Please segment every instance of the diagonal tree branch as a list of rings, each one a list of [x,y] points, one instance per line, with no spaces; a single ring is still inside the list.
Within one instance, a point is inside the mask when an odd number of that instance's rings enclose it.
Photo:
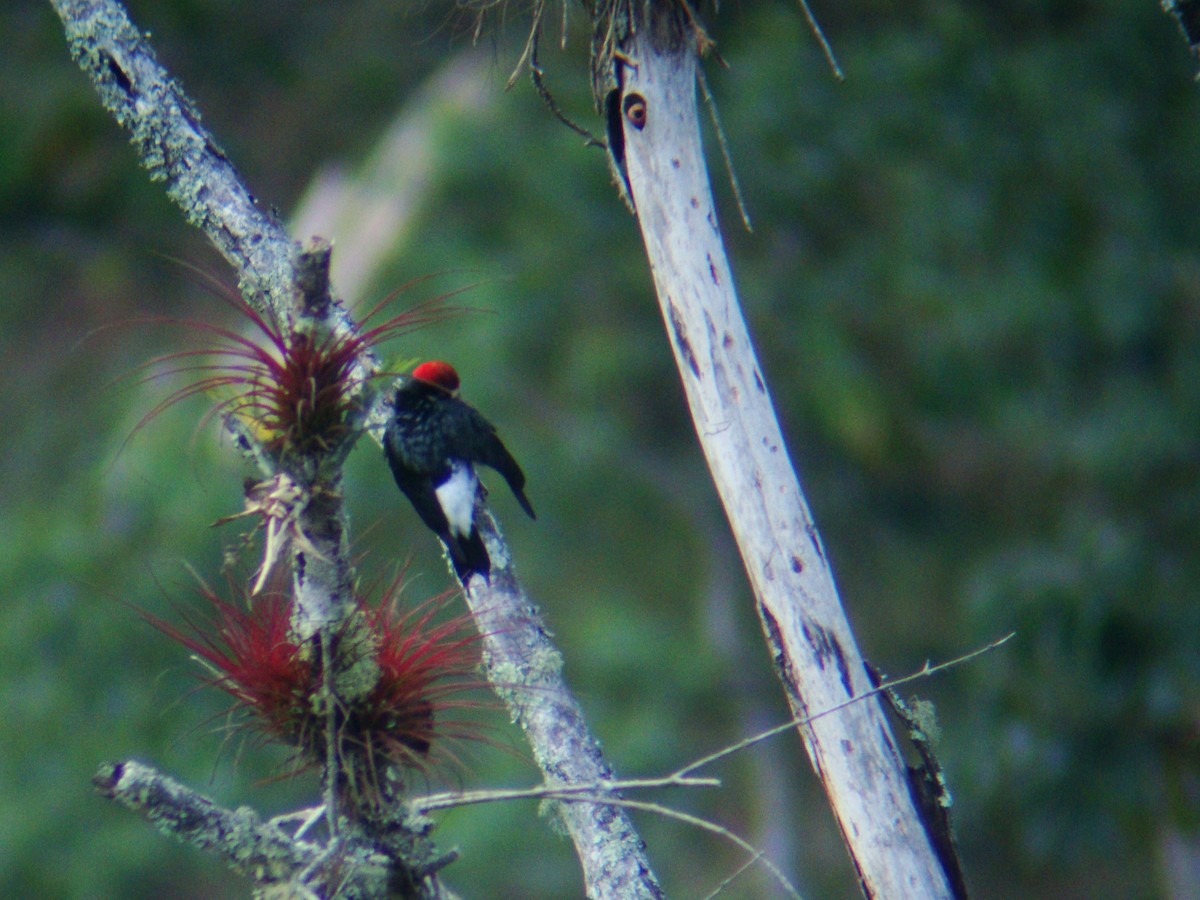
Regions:
[[[72,54],[94,83],[104,105],[130,133],[140,160],[155,179],[166,180],[168,193],[191,223],[205,232],[239,274],[239,285],[247,301],[281,321],[294,322],[320,309],[316,328],[354,330],[342,309],[328,294],[328,247],[301,252],[274,217],[260,210],[223,152],[202,125],[196,108],[157,61],[151,47],[115,0],[50,0],[63,21]],[[548,784],[595,783],[615,778],[561,676],[561,657],[551,643],[539,612],[512,575],[511,557],[489,513],[481,506],[476,513],[494,565],[490,584],[479,578],[467,586],[467,595],[485,638],[488,674],[523,727]],[[340,497],[340,462],[348,448],[338,448],[331,468],[318,464],[310,471],[285,473],[301,486],[299,526],[308,547],[293,548],[298,602],[312,606],[300,626],[303,637],[319,637],[322,657],[330,659],[330,627],[345,618],[338,608],[349,602],[348,540]],[[560,812],[580,854],[588,896],[598,898],[654,898],[663,896],[627,814],[617,806],[589,802],[566,804]],[[164,777],[132,762],[106,767],[97,781],[111,797],[138,801],[140,810],[164,829],[232,859],[245,851],[196,840],[189,830],[189,811],[206,810],[203,816],[235,826],[239,813],[228,814],[171,781],[168,789],[145,792],[122,790],[134,776],[166,786]],[[419,867],[413,874],[422,896],[436,896],[441,887]],[[351,852],[362,835],[343,834],[329,846],[340,854]],[[340,831],[331,790],[326,789],[330,834]],[[364,352],[360,385],[378,369],[375,360]],[[257,830],[240,829],[252,842],[260,839]],[[377,896],[377,885],[352,896]],[[328,861],[309,858],[309,867]],[[292,849],[311,854],[308,845]]]
[[[750,578],[769,651],[797,719],[868,692],[872,685],[839,600],[831,570],[789,456],[741,311],[721,236],[700,140],[695,87],[697,75],[694,25],[669,4],[631,4],[651,18],[632,20],[612,61],[618,93],[607,106],[620,112],[620,148],[665,322],[698,435]],[[953,897],[945,870],[912,797],[907,771],[879,702],[846,705],[839,713],[809,721],[800,730],[813,766],[823,782],[866,897]]]
[[[139,762],[128,761],[103,765],[92,780],[101,793],[143,817],[161,832],[224,859],[231,868],[263,885],[289,883],[304,871],[319,848],[296,840],[262,821],[254,811],[245,807],[234,810],[222,808],[203,795]],[[379,856],[371,861],[374,867],[385,868],[386,860]]]
[[[204,126],[194,105],[159,62],[145,35],[134,26],[122,5],[114,0],[49,0],[63,22],[70,52],[92,81],[106,110],[129,132],[140,162],[149,170],[152,179],[165,181],[168,196],[179,206],[187,221],[205,233],[238,273],[243,293],[264,302],[279,315],[288,313],[292,298],[294,245],[276,218],[260,209],[227,157]]]
[[[99,792],[139,815],[164,834],[222,858],[230,868],[256,882],[256,896],[304,898],[335,895],[342,898],[392,897],[386,887],[391,867],[389,857],[364,844],[341,844],[328,848],[286,833],[275,821],[264,823],[251,808],[225,809],[203,795],[136,760],[102,765],[92,781]],[[455,900],[456,895],[442,888],[425,896],[439,900]],[[326,869],[335,872],[331,880]],[[431,869],[440,862],[432,859]]]
[[[613,781],[616,777],[562,675],[563,659],[551,640],[540,611],[517,582],[509,554],[491,514],[480,503],[476,508],[476,521],[492,562],[490,578],[473,577],[466,586],[466,596],[484,639],[485,661],[488,677],[527,737],[547,785],[595,784]],[[597,900],[647,900],[664,896],[652,870],[642,842],[624,807],[593,802],[560,803],[555,811],[567,829],[582,864],[588,897]]]

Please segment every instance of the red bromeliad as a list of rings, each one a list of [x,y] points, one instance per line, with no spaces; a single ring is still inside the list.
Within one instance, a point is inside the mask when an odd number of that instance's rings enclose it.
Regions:
[[[186,362],[150,377],[155,378],[178,374],[199,374],[196,380],[172,393],[142,418],[136,431],[174,404],[196,395],[233,394],[218,402],[210,414],[233,419],[274,457],[330,450],[349,435],[351,415],[363,410],[361,367],[367,351],[395,337],[459,312],[439,298],[416,306],[361,332],[342,330],[314,330],[307,321],[285,322],[260,314],[232,290],[218,286],[219,295],[251,325],[248,334],[199,320],[157,319],[151,321],[180,325],[216,339],[211,346],[165,355],[147,364]],[[399,291],[370,310],[361,320],[365,326]]]
[[[353,330],[297,312],[289,319],[260,314],[237,293],[202,274],[212,289],[249,324],[241,331],[198,320],[156,319],[148,321],[183,326],[212,340],[210,346],[167,354],[146,365],[167,364],[167,369],[148,378],[185,374],[194,379],[165,398],[139,420],[135,432],[173,405],[196,395],[217,395],[219,399],[204,421],[219,415],[271,476],[257,482],[246,482],[244,512],[221,519],[221,523],[246,516],[257,516],[266,532],[262,561],[252,594],[262,589],[286,547],[307,542],[298,520],[307,503],[330,481],[320,473],[331,464],[336,467],[363,426],[371,397],[369,381],[390,375],[370,365],[370,351],[388,340],[462,311],[446,305],[447,296],[422,303],[367,329],[366,325],[408,285],[386,298],[362,317],[363,330]]]
[[[302,768],[325,766],[328,731],[332,722],[339,788],[374,807],[409,775],[427,772],[436,763],[457,761],[456,744],[481,737],[479,725],[461,714],[484,704],[470,696],[478,688],[479,638],[467,616],[442,618],[447,594],[405,612],[398,608],[399,580],[395,581],[377,607],[360,601],[360,615],[349,619],[333,653],[335,674],[356,667],[377,673],[376,681],[356,699],[339,698],[333,718],[326,715],[320,698],[324,682],[319,648],[314,643],[296,643],[290,624],[292,601],[285,593],[269,590],[254,598],[251,606],[224,600],[206,587],[200,591],[212,610],[207,619],[185,614],[182,628],[146,612],[140,613],[150,624],[192,652],[210,673],[206,682],[230,695],[243,717],[242,725],[295,750]]]

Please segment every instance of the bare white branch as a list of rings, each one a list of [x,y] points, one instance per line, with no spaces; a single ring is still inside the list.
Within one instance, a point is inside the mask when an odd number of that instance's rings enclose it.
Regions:
[[[628,177],[662,312],[699,438],[749,575],[767,643],[815,769],[824,784],[866,894],[873,897],[951,897],[953,891],[913,799],[905,767],[880,703],[855,701],[873,688],[834,585],[833,575],[793,467],[740,308],[723,243],[700,140],[696,98],[696,52],[691,38],[658,22],[636,29],[621,48],[625,58],[616,60],[620,88],[624,153]],[[836,708],[838,712],[813,718],[810,712]]]

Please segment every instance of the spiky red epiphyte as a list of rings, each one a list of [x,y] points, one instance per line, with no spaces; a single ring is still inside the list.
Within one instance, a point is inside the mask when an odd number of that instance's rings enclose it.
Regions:
[[[438,620],[449,595],[440,596],[406,612],[400,612],[395,585],[378,607],[365,609],[369,628],[379,642],[376,661],[380,669],[379,681],[359,712],[368,756],[381,757],[399,768],[426,770],[431,763],[454,758],[452,744],[479,738],[479,725],[453,714],[482,705],[469,697],[479,687],[480,637],[470,617],[464,615]]]
[[[275,454],[320,452],[336,445],[348,435],[350,414],[358,407],[363,379],[358,373],[367,350],[397,336],[458,312],[441,298],[418,305],[371,328],[355,333],[342,329],[313,333],[260,314],[229,288],[218,287],[219,295],[250,322],[259,339],[208,322],[184,320],[154,320],[182,325],[217,338],[214,346],[171,354],[153,360],[150,364],[192,360],[212,360],[175,367],[159,375],[201,373],[201,377],[167,397],[138,422],[135,432],[172,405],[197,394],[231,392],[235,395],[218,403],[210,415],[233,416],[265,448]],[[401,291],[396,291],[362,318],[363,326]]]
[[[283,592],[269,591],[258,596],[253,607],[245,609],[224,600],[206,587],[201,589],[202,596],[212,607],[212,615],[207,622],[185,614],[186,631],[143,611],[141,615],[152,625],[196,655],[210,672],[207,682],[234,697],[236,707],[246,715],[246,724],[273,739],[294,745],[304,733],[311,715],[310,699],[319,685],[319,672],[300,646],[290,639],[291,600]]]
[[[185,614],[183,629],[142,611],[146,621],[194,653],[210,672],[207,682],[231,695],[245,716],[245,725],[296,750],[302,767],[324,764],[329,726],[334,727],[341,784],[359,801],[375,806],[411,771],[425,773],[437,763],[456,759],[455,744],[480,737],[479,725],[453,713],[482,705],[468,697],[478,687],[479,637],[469,616],[441,617],[448,595],[440,596],[406,612],[399,609],[399,579],[375,608],[359,600],[361,615],[348,620],[336,642],[335,671],[344,671],[363,661],[356,654],[368,656],[378,672],[377,681],[357,698],[338,697],[332,721],[319,698],[325,682],[318,649],[296,644],[291,629],[292,600],[283,592],[269,590],[255,597],[247,609],[202,587],[202,597],[213,609],[207,620]]]

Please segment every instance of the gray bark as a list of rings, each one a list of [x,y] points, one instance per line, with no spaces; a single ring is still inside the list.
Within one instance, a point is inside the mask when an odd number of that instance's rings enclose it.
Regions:
[[[316,299],[327,317],[321,326],[337,330],[355,327],[328,293],[328,248],[319,245],[303,255],[274,217],[262,211],[210,134],[203,127],[192,103],[159,63],[145,37],[115,0],[50,0],[63,22],[72,54],[92,80],[106,109],[129,131],[140,161],[161,181],[188,221],[206,234],[236,270],[246,299],[284,321],[308,312]],[[602,783],[614,777],[561,675],[561,661],[538,612],[512,574],[509,552],[488,513],[481,506],[476,514],[493,562],[491,585],[476,578],[466,592],[484,634],[489,674],[517,721],[523,727],[548,784]],[[264,836],[251,810],[230,813],[147,767],[128,762],[107,765],[96,782],[107,795],[148,816],[160,829],[234,861],[245,856]],[[302,635],[323,631],[343,618],[350,599],[346,527],[339,496],[340,470],[318,472],[321,492],[300,484],[298,525],[308,546],[292,547],[296,558],[305,557],[295,583]],[[579,853],[590,898],[654,898],[663,896],[625,810],[596,800],[564,802],[558,811]],[[354,861],[330,853],[369,853],[369,842],[344,833],[325,850],[310,842],[287,847],[288,837],[279,835],[289,873],[302,861],[310,876],[324,866]],[[363,882],[362,891],[344,896],[385,896],[388,867],[365,863],[364,871],[346,877]],[[421,896],[445,896],[431,869],[414,863]],[[417,853],[430,853],[423,839],[428,829],[418,822],[411,836]],[[277,883],[276,875],[263,879],[264,868],[237,866],[264,886]],[[314,289],[311,261],[316,257],[323,263]],[[214,826],[195,833],[196,815]],[[364,374],[375,371],[375,361],[365,354]]]
[[[641,27],[622,48],[629,62],[619,62],[625,165],[662,312],[699,438],[749,575],[768,648],[797,719],[832,709],[873,688],[833,584],[833,575],[794,470],[738,302],[709,184],[697,119],[695,49],[680,37],[673,46],[655,46],[652,27]],[[873,696],[801,725],[800,731],[812,763],[825,788],[866,896],[884,898],[951,897],[951,888],[910,794],[906,769],[878,699]]]
[[[540,612],[515,579],[510,558],[490,514],[481,505],[476,508],[476,522],[484,538],[492,563],[490,578],[474,577],[467,586],[467,599],[485,641],[485,663],[490,680],[525,733],[547,786],[605,783],[616,779],[562,675],[563,659],[551,640]],[[587,896],[596,900],[631,900],[664,896],[649,863],[644,846],[624,808],[590,800],[561,801],[555,810],[571,838],[582,865]]]

